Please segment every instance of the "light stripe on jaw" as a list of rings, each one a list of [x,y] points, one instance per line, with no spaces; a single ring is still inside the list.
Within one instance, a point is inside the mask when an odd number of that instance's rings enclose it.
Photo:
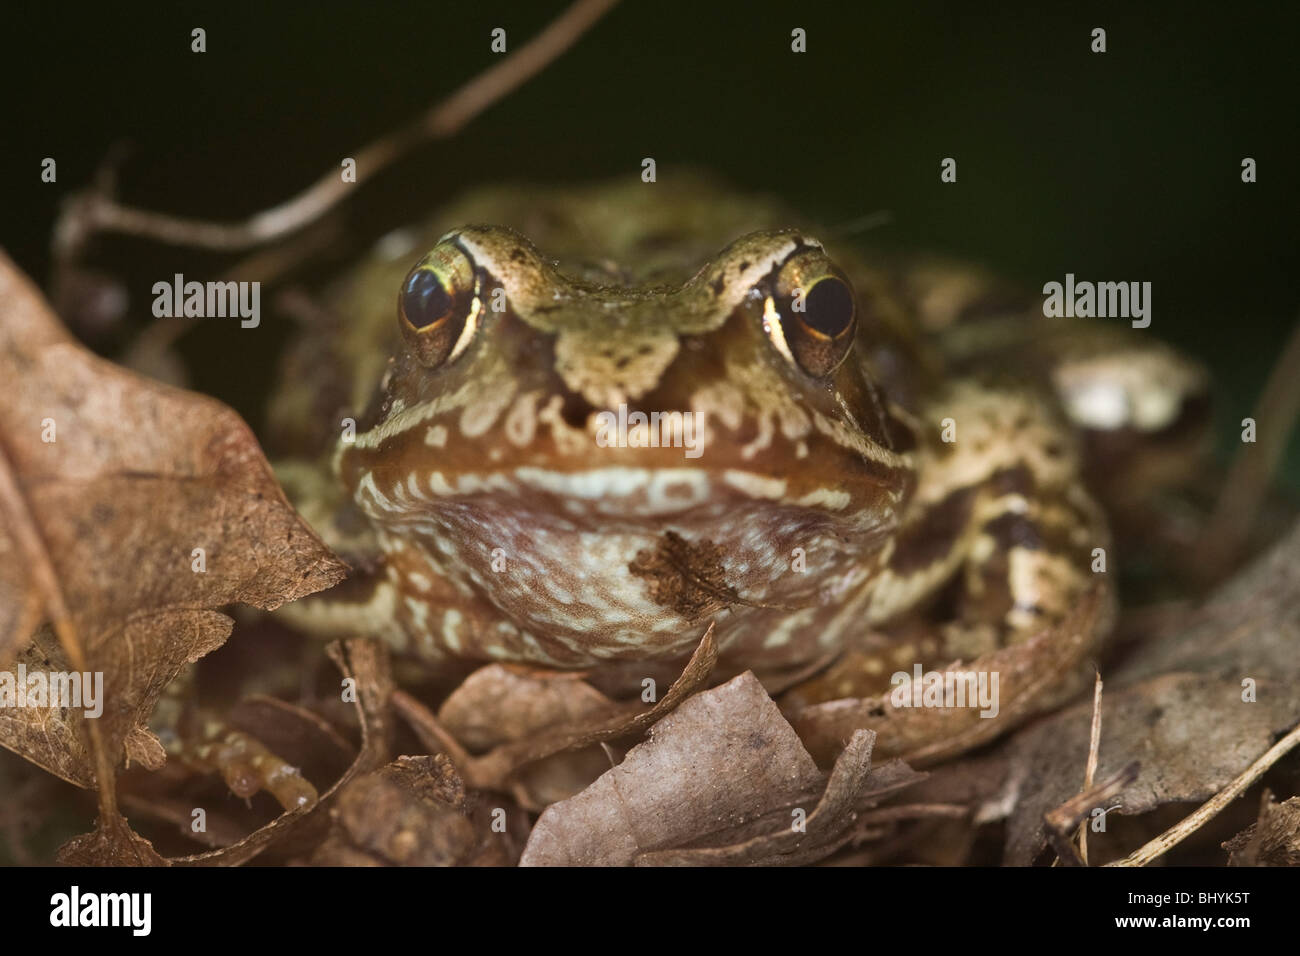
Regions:
[[[780,315],[776,310],[773,297],[769,295],[764,299],[763,326],[764,330],[769,337],[779,353],[788,361],[794,365],[795,360],[785,337]]]
[[[479,295],[475,295],[472,301],[471,309],[461,333],[451,352],[447,361],[454,361],[469,345],[473,340],[477,331],[479,319],[482,309],[482,301]]]

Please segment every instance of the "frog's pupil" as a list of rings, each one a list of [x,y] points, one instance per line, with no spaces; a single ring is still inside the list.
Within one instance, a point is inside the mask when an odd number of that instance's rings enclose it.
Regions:
[[[854,304],[851,291],[846,283],[836,278],[826,278],[817,282],[806,294],[804,322],[807,326],[830,338],[838,336],[850,325],[854,312]]]
[[[417,329],[422,329],[432,325],[447,314],[451,306],[451,297],[434,273],[426,269],[419,269],[408,278],[402,290],[402,307],[408,322]]]

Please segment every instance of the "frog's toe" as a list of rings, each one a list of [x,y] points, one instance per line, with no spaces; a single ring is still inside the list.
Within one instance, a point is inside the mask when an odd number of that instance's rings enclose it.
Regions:
[[[269,793],[287,810],[314,805],[319,798],[315,787],[303,777],[299,769],[289,764],[253,737],[240,731],[213,727],[207,741],[197,747],[188,757],[188,762],[203,769],[220,774],[233,794],[247,799],[263,789]]]

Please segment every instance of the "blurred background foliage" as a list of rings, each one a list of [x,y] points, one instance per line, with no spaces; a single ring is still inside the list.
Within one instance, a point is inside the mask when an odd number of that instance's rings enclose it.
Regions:
[[[655,157],[661,181],[685,165],[708,167],[744,187],[776,194],[830,225],[888,209],[892,220],[871,241],[980,261],[1034,289],[1071,271],[1081,278],[1153,282],[1153,331],[1209,361],[1220,383],[1219,447],[1226,455],[1297,317],[1297,115],[1297,6],[1283,3],[1167,4],[653,2],[627,0],[542,75],[476,120],[454,141],[429,145],[357,192],[342,213],[349,233],[367,241],[437,205],[468,185],[502,180],[561,181],[639,175],[642,157]],[[563,2],[326,3],[245,3],[8,8],[2,69],[12,74],[4,114],[3,246],[40,282],[48,280],[50,233],[60,197],[85,185],[116,143],[131,145],[119,177],[122,200],[150,209],[221,219],[239,218],[286,199],[372,139],[404,123],[493,61],[488,34],[503,26],[514,49],[563,8]],[[256,425],[288,324],[264,303],[262,328],[249,332],[230,322],[202,323],[183,343],[196,387],[229,401]],[[98,249],[126,280],[133,324],[148,321],[152,283],[177,271],[208,279],[231,261],[115,238]],[[1248,155],[1259,163],[1258,183],[1242,184],[1239,163]],[[957,158],[958,184],[940,184],[939,161]],[[40,160],[58,159],[58,184],[39,182]],[[1300,443],[1291,442],[1289,482],[1300,488]],[[207,53],[190,53],[190,29],[207,29]],[[1090,53],[1090,31],[1107,29],[1108,52]],[[807,54],[789,51],[793,27],[807,30]]]

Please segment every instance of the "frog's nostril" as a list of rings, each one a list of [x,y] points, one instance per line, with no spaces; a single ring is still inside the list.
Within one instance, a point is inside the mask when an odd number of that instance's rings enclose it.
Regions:
[[[589,417],[595,410],[594,406],[585,400],[582,396],[575,393],[568,393],[565,398],[560,410],[561,417],[565,423],[574,428],[585,429]]]

